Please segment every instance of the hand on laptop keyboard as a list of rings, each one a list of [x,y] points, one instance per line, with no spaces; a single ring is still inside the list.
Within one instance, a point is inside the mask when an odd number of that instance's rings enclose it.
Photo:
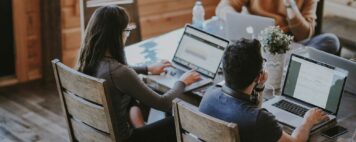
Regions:
[[[306,121],[306,123],[308,123],[312,126],[321,122],[328,120],[329,118],[327,114],[325,112],[318,108],[313,108],[309,110],[308,110],[304,116],[304,118]]]
[[[158,75],[166,71],[166,68],[172,67],[172,65],[169,61],[165,60],[163,60],[159,62],[154,64],[150,65],[147,67],[148,71],[154,75]]]
[[[179,80],[183,82],[183,84],[184,82],[186,86],[188,86],[200,80],[200,74],[193,70],[192,70],[185,72],[180,78]]]
[[[162,75],[169,76],[173,76],[177,75],[177,71],[178,72],[176,68],[172,67],[167,67],[169,68],[165,68],[165,74]]]

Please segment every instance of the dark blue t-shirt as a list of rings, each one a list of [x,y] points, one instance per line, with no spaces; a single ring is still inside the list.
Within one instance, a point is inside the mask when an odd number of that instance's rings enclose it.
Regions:
[[[273,115],[266,110],[256,107],[258,106],[249,100],[250,99],[235,98],[229,95],[223,93],[221,87],[210,87],[206,92],[200,104],[199,109],[202,112],[213,117],[218,118],[225,121],[230,122],[236,123],[238,126],[240,137],[241,142],[275,142],[279,140],[282,135],[282,129]],[[249,98],[249,96],[240,92],[239,96],[240,95],[246,95],[246,98]]]

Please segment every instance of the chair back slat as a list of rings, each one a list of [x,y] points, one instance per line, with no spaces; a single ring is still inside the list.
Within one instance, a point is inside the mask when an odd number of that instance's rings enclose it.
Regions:
[[[60,61],[56,59],[52,60],[53,70],[56,80],[57,87],[60,98],[62,102],[62,106],[64,113],[68,126],[68,130],[71,142],[76,141],[111,142],[118,141],[118,129],[116,125],[117,120],[112,109],[112,102],[106,100],[111,100],[109,95],[106,94],[105,80],[92,77],[79,72],[68,67],[60,62]]]
[[[187,134],[196,136],[196,141],[202,140],[209,142],[221,141],[228,142],[235,142],[239,141],[239,138],[237,124],[233,123],[229,123],[216,118],[212,117],[200,112],[197,107],[178,99],[173,100],[174,115],[177,135],[178,141],[191,141],[195,138],[187,135]]]
[[[75,137],[78,141],[89,142],[111,142],[111,139],[109,134],[101,132],[94,129],[79,121],[72,119],[71,118],[71,123],[73,128]]]
[[[198,139],[198,138],[191,135],[192,134],[183,133],[182,136],[182,141],[187,142],[204,142],[202,140]]]
[[[105,132],[109,133],[108,125],[106,117],[103,106],[97,105],[89,102],[81,98],[67,92],[63,92],[68,111],[69,114],[73,117],[80,120],[86,124],[93,127]]]
[[[98,104],[102,104],[102,102],[101,93],[104,92],[103,81],[102,79],[98,79],[82,74],[78,74],[80,73],[68,67],[63,64],[58,64],[58,73],[61,78],[60,82],[61,82],[63,88],[70,92],[83,98],[90,101],[94,102]]]

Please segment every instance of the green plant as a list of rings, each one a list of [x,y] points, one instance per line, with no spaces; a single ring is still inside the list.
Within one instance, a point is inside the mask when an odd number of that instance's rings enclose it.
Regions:
[[[268,27],[259,33],[258,39],[260,42],[264,51],[266,52],[267,51],[272,54],[274,55],[277,54],[283,54],[290,50],[289,46],[292,42],[294,37],[286,34],[278,27],[280,26],[272,26]]]

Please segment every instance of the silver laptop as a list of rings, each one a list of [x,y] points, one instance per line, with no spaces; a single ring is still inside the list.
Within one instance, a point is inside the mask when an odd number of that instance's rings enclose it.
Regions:
[[[275,97],[263,103],[262,107],[266,109],[270,112],[275,115],[277,120],[281,123],[294,128],[298,127],[302,124],[304,115],[310,108],[317,107],[325,111],[328,115],[330,119],[314,126],[311,131],[313,131],[334,121],[336,117],[343,92],[345,82],[348,75],[348,71],[325,64],[308,58],[293,54],[290,59],[290,60],[281,96]]]
[[[216,75],[225,49],[228,45],[229,41],[200,30],[189,25],[186,25],[185,30],[178,45],[177,49],[172,60],[173,68],[169,68],[166,74],[160,75],[148,76],[148,80],[155,83],[159,86],[163,86],[170,90],[174,85],[185,72],[189,70],[194,69],[201,74],[201,80],[191,85],[186,87],[185,91],[190,91],[198,88],[212,83]]]
[[[314,48],[307,48],[307,55],[305,55],[305,56],[315,60],[321,61],[336,67],[342,68],[348,71],[349,73],[348,78],[345,85],[345,91],[350,92],[348,93],[356,94],[356,62],[350,61],[341,57],[336,56],[332,54],[327,53]]]
[[[275,25],[275,21],[271,18],[258,16],[242,14],[234,12],[230,12],[226,14],[225,28],[226,38],[231,41],[236,41],[241,39],[242,38],[248,38],[246,39],[256,38],[261,31],[270,26],[274,26]]]

